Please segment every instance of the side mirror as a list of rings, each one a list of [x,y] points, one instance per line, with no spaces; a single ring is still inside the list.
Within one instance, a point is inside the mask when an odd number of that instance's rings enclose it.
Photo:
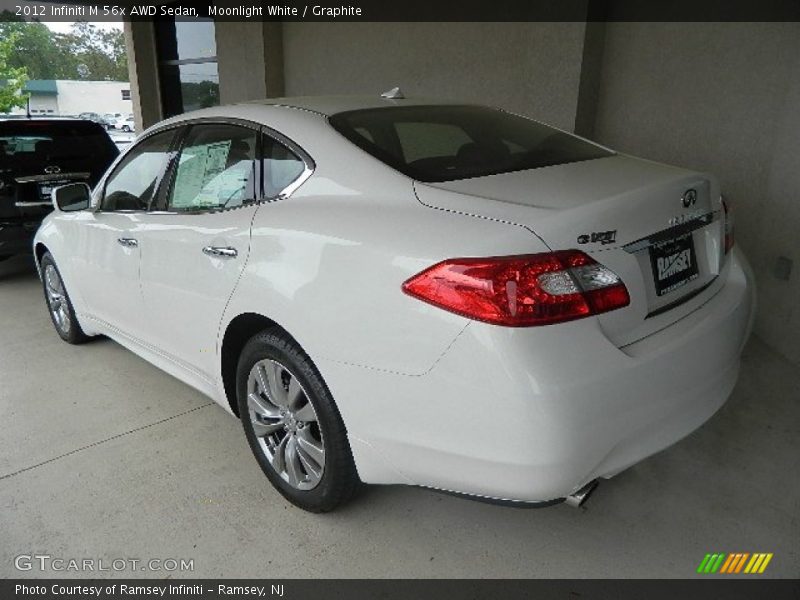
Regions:
[[[88,185],[84,183],[73,183],[54,188],[51,193],[51,198],[55,209],[64,212],[71,212],[85,210],[89,208],[91,203],[91,191]]]

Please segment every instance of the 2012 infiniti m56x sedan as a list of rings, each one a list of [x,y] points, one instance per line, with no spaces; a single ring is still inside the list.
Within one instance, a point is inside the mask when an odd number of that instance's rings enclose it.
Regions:
[[[700,426],[725,402],[736,381],[741,350],[749,332],[755,298],[748,266],[734,245],[731,220],[714,177],[624,155],[534,121],[485,107],[396,98],[320,97],[285,99],[207,109],[172,118],[148,130],[118,158],[92,192],[82,183],[61,187],[52,194],[56,209],[45,221],[33,242],[47,302],[58,335],[72,344],[103,333],[207,395],[240,418],[252,450],[271,483],[290,501],[310,511],[327,511],[349,498],[359,483],[411,484],[524,506],[581,498],[594,480],[611,476],[672,444]]]

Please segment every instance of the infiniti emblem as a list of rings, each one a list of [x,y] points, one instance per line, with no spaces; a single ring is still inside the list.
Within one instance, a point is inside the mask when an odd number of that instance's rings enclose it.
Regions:
[[[688,208],[696,203],[697,193],[695,189],[689,189],[683,194],[682,199],[682,205],[686,208]]]
[[[46,166],[43,171],[47,174],[56,174],[60,173],[61,169],[60,167],[55,165],[50,165],[52,166]]]

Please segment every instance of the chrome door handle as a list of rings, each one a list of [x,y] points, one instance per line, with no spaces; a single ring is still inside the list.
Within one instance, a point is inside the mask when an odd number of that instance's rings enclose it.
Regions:
[[[118,238],[118,243],[123,246],[128,247],[136,247],[138,246],[138,242],[136,239],[132,238]]]
[[[239,255],[236,249],[232,247],[221,247],[207,246],[202,249],[203,253],[209,256],[215,257],[226,258],[235,258]]]

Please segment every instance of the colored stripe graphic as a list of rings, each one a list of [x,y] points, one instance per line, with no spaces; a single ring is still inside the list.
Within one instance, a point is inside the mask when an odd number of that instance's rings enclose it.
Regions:
[[[767,566],[771,560],[773,556],[773,553],[768,553],[762,563],[758,572],[760,574],[764,572]]]
[[[735,554],[729,554],[728,557],[724,563],[720,570],[720,573],[727,573],[736,556]]]
[[[744,570],[744,573],[749,574],[752,570],[755,564],[760,560],[761,554],[755,553],[750,560]]]
[[[745,563],[745,562],[749,556],[749,553],[745,553],[743,554],[742,554],[738,564],[737,565],[735,573],[739,573],[742,569]]]
[[[720,554],[719,554],[717,559],[711,567],[710,572],[711,573],[716,573],[726,556],[726,554],[722,553]]]
[[[762,574],[773,557],[773,553],[707,553],[697,568],[697,573],[708,574],[738,574],[743,572],[745,574]]]
[[[705,572],[705,568],[711,557],[711,554],[706,554],[704,558],[701,562],[697,569],[696,573],[701,573]]]

